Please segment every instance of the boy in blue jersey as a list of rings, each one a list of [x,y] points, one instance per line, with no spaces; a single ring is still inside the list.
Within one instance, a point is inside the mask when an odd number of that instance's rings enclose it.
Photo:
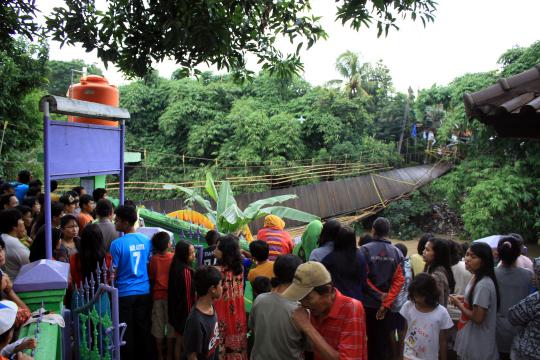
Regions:
[[[151,241],[147,236],[135,232],[134,226],[137,220],[137,213],[134,206],[120,206],[115,210],[115,226],[117,231],[123,232],[124,236],[118,238],[111,243],[110,251],[112,258],[112,265],[115,269],[115,285],[118,289],[119,297],[119,321],[128,324],[124,338],[127,344],[121,347],[121,359],[133,359],[137,358],[146,359],[152,358],[151,350],[152,346],[150,333],[152,301],[147,266],[149,262],[151,251]]]

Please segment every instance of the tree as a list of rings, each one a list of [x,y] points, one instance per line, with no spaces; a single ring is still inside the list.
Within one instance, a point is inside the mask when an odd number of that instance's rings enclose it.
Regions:
[[[292,0],[274,1],[229,0],[216,2],[209,1],[161,0],[150,3],[144,0],[108,0],[106,9],[102,11],[97,9],[93,0],[68,0],[65,7],[57,7],[47,20],[47,27],[55,40],[70,44],[81,44],[87,52],[97,49],[98,56],[105,64],[112,62],[128,75],[141,77],[150,71],[153,62],[171,58],[188,71],[200,63],[207,63],[236,72],[237,77],[251,76],[245,68],[247,54],[254,54],[265,69],[282,77],[290,77],[303,69],[299,57],[300,49],[306,44],[308,49],[318,40],[327,36],[319,22],[319,18],[312,15],[309,1],[296,1]],[[379,30],[378,34],[387,33],[391,27],[396,28],[397,15],[415,20],[419,17],[423,23],[433,21],[436,8],[436,0],[387,0],[371,0],[367,1],[346,1],[337,5],[337,18],[357,30],[362,26],[368,26],[375,21]],[[298,46],[293,54],[282,54],[274,46],[282,36]]]
[[[16,39],[11,42],[8,49],[0,51],[0,81],[2,85],[0,89],[0,121],[8,123],[3,141],[0,168],[4,174],[14,175],[16,167],[12,161],[34,160],[36,155],[33,151],[40,140],[42,125],[42,116],[38,110],[38,103],[45,84],[46,66],[48,55],[48,48],[42,44],[31,44],[21,39]]]
[[[35,0],[11,0],[9,1],[2,1],[0,4],[0,50],[7,50],[11,47],[16,35],[20,35],[26,40],[32,40],[39,35],[40,28],[39,24],[34,21],[36,11],[37,11]]]
[[[77,83],[81,75],[80,71],[82,71],[83,67],[87,67],[87,74],[99,75],[103,75],[102,70],[94,65],[86,64],[81,58],[69,61],[57,61],[53,60],[48,62],[48,67],[50,71],[48,77],[49,83],[48,90],[51,95],[65,96],[71,83]],[[74,72],[71,70],[78,70],[79,72]]]
[[[363,78],[366,70],[367,63],[361,63],[359,54],[350,51],[346,51],[337,58],[336,63],[336,69],[341,76],[345,79],[345,89],[351,98],[359,95],[366,96],[369,94],[364,87],[366,86]],[[337,80],[334,82],[338,82],[341,80]]]

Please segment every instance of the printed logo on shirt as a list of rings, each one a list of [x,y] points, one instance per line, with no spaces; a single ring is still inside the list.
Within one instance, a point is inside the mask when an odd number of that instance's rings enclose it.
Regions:
[[[212,354],[216,351],[218,343],[219,343],[219,327],[217,321],[215,324],[214,331],[212,337],[209,342],[208,347],[208,358],[210,358]]]
[[[142,250],[145,250],[145,244],[138,244],[134,245],[130,245],[129,247],[129,250],[130,252]]]

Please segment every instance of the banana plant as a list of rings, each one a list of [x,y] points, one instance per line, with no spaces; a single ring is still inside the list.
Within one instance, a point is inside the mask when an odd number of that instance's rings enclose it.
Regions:
[[[205,190],[208,196],[216,203],[216,208],[212,208],[211,202],[205,198],[203,196],[198,189],[192,189],[174,185],[167,185],[167,188],[174,188],[179,190],[187,195],[186,201],[189,207],[196,203],[202,207],[206,213],[205,214],[215,225],[217,230],[222,233],[234,233],[240,231],[251,222],[267,215],[272,214],[287,219],[302,222],[309,222],[320,219],[319,217],[299,210],[283,206],[273,206],[275,205],[298,197],[294,194],[282,195],[258,200],[250,204],[243,210],[239,208],[235,199],[229,181],[222,181],[218,190],[210,172],[206,176]]]

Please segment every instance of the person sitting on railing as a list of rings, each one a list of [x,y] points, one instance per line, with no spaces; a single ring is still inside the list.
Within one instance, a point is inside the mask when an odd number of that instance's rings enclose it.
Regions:
[[[292,253],[294,246],[292,239],[289,233],[284,230],[285,226],[285,222],[279,217],[275,215],[267,215],[264,220],[264,228],[260,230],[257,235],[257,239],[265,241],[269,246],[269,260],[274,261],[279,255]]]

